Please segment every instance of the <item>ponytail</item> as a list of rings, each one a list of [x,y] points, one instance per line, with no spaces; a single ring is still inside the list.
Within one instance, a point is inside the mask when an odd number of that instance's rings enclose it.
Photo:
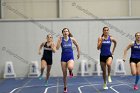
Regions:
[[[103,37],[105,35],[103,34],[100,36]]]
[[[70,33],[72,32],[69,32],[69,37],[73,37],[74,36]]]

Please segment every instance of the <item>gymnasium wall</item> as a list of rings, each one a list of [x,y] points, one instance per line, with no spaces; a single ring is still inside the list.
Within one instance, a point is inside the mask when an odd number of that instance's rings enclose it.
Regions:
[[[81,11],[78,10],[81,9],[82,9],[86,11],[89,11],[95,15],[102,18],[105,17],[125,17],[130,16],[135,17],[140,16],[140,10],[139,12],[140,6],[140,0],[1,0],[2,4],[2,19],[24,19],[20,16],[19,16],[12,12],[11,11],[7,6],[11,7],[16,10],[19,11],[25,15],[29,17],[31,17],[35,19],[41,19],[58,18],[56,17],[65,18],[91,18],[91,16],[90,16],[85,13]]]
[[[38,61],[39,66],[40,64],[40,60],[42,55],[38,55],[38,50],[39,46],[45,39],[47,34],[52,33],[54,38],[54,42],[56,43],[59,35],[61,35],[61,30],[65,27],[69,28],[71,32],[74,36],[79,44],[80,47],[81,57],[78,61],[76,58],[77,53],[75,49],[74,47],[75,59],[75,63],[74,74],[76,75],[78,71],[80,62],[83,59],[87,59],[88,64],[91,64],[91,67],[88,68],[89,72],[92,72],[93,67],[93,63],[96,63],[95,60],[99,60],[99,55],[100,51],[97,50],[97,40],[99,36],[101,36],[102,32],[102,28],[105,26],[109,26],[110,28],[110,33],[117,41],[117,46],[114,54],[114,58],[112,66],[112,73],[113,75],[116,59],[121,59],[122,57],[124,48],[133,40],[134,40],[134,34],[139,31],[140,22],[140,18],[116,18],[112,19],[65,19],[43,20],[0,20],[0,73],[0,77],[4,76],[3,75],[5,62],[8,61],[12,61],[15,69],[15,71],[18,77],[23,77],[27,76],[29,69],[29,64],[33,61]],[[53,56],[53,63],[51,72],[51,76],[62,76],[61,65],[60,66],[61,47]],[[127,72],[127,74],[130,74],[129,61],[130,52],[129,50],[127,57],[128,58],[126,62],[125,63],[125,68]]]

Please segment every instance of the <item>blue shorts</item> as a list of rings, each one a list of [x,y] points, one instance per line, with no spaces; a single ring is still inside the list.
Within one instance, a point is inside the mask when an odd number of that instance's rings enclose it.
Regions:
[[[68,62],[70,60],[74,60],[74,56],[73,53],[62,53],[61,56],[61,62]]]

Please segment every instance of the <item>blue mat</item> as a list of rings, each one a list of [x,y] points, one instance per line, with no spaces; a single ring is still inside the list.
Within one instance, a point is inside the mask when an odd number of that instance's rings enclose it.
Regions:
[[[85,76],[87,77],[75,76],[77,77],[69,78],[68,79],[68,93],[140,93],[140,89],[136,91],[134,89],[133,91],[133,86],[135,77],[131,76],[112,76],[112,81],[114,82],[107,84],[109,88],[108,90],[103,90],[102,85],[103,87],[103,80],[101,76]],[[8,79],[2,80],[0,83],[0,93],[63,93],[63,81],[62,77],[52,77],[49,79],[48,86],[49,87],[45,87],[44,85],[45,83],[45,79],[40,80],[37,78],[24,78]],[[138,85],[140,86],[140,81]]]

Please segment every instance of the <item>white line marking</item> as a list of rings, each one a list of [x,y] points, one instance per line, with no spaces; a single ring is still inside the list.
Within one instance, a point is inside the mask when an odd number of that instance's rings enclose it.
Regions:
[[[94,85],[94,86],[98,85],[103,85],[101,83],[99,84],[97,82],[97,84],[93,84],[80,86],[78,88],[79,93],[82,93],[81,88],[89,86],[93,86]],[[117,83],[109,83],[112,84],[119,84]]]
[[[87,80],[89,79],[83,78],[91,85],[93,86],[92,87],[97,91],[95,92],[101,93],[98,88],[97,88],[93,85],[92,85],[92,83]]]
[[[126,85],[124,84],[120,84],[116,85],[110,86],[110,90],[111,88],[114,92],[119,93],[118,91],[113,88],[113,87],[117,86]]]
[[[56,86],[50,86],[52,87],[47,87],[44,92],[45,93],[47,93],[48,89],[51,88],[58,87]]]
[[[95,85],[93,86],[98,85],[103,85],[101,84],[91,84],[89,85],[85,85],[78,87],[78,89],[79,93],[82,93],[81,88],[85,87],[86,86],[91,86]]]
[[[16,88],[14,89],[10,92],[8,93],[12,93],[18,89],[20,88]]]
[[[46,87],[44,86],[39,85],[36,85],[32,86],[26,86],[18,87],[14,89],[10,92],[8,93],[13,93],[17,90],[19,89],[26,88],[39,87]]]
[[[29,82],[31,82],[32,79],[28,80],[24,85],[21,86],[23,87],[13,89],[10,93],[12,93],[18,89],[19,89],[26,86]],[[20,91],[17,91],[17,93],[18,93],[22,90],[18,90]]]
[[[13,89],[11,92],[8,93],[14,93],[14,92],[19,89],[22,89],[22,88],[45,87],[44,85],[34,85],[34,86],[22,86],[22,87],[18,87]],[[49,84],[49,86],[51,86],[51,87],[48,87],[45,89],[44,93],[47,93],[47,91],[49,88],[57,87],[57,86],[55,86],[54,84]],[[76,85],[76,84],[69,84],[69,86]],[[63,85],[59,85],[59,87],[63,86]],[[83,84],[87,84],[87,83],[83,83]],[[81,83],[82,84],[82,83]]]
[[[59,78],[57,78],[57,88],[56,93],[59,93],[59,87],[58,89],[59,85]]]
[[[117,93],[121,93],[119,92],[115,89],[112,87],[119,86],[126,85],[127,86],[131,88],[133,88],[127,84],[117,84],[119,85],[114,85],[110,86],[110,90],[111,89]],[[131,84],[133,83],[128,83]]]
[[[27,81],[22,87],[27,85],[27,84],[33,80],[34,79],[31,79]],[[18,93],[22,90],[19,90],[15,93]]]
[[[97,84],[99,83],[93,84],[89,82],[89,81],[85,79],[88,83],[80,83],[79,81],[79,84],[78,83],[77,81],[77,84],[73,83],[75,84],[69,84],[69,86],[74,85],[79,85],[82,84],[84,85],[78,87],[78,89],[79,93],[82,93],[81,88],[88,86],[93,86],[95,89],[99,90],[95,87],[94,86],[99,85],[103,85],[101,84]],[[10,92],[8,93],[13,93],[19,89],[23,88],[27,88],[38,87],[46,87],[44,86],[39,85],[33,86],[24,86],[28,84],[31,80],[27,81],[22,87],[18,87],[14,89]],[[109,83],[112,84],[116,84],[118,85],[114,85],[110,86],[111,89],[117,93],[120,93],[118,91],[113,88],[113,87],[118,86],[125,85],[131,88],[133,87],[130,86],[126,84],[130,84],[132,83],[128,83],[124,84],[126,82],[122,82],[118,80],[116,81],[119,81],[120,83],[124,83],[123,84],[113,83]],[[44,93],[47,93],[48,89],[51,88],[57,87],[57,88],[60,87],[64,86],[62,85],[57,86],[59,85],[57,84],[56,86],[53,84],[48,85],[50,86],[51,85],[51,87],[48,87],[45,89]],[[58,93],[58,89],[57,91],[57,93]],[[94,83],[95,83],[95,82],[94,81]],[[89,84],[90,84],[91,85],[89,85]],[[99,92],[97,91],[99,93],[100,91]]]

